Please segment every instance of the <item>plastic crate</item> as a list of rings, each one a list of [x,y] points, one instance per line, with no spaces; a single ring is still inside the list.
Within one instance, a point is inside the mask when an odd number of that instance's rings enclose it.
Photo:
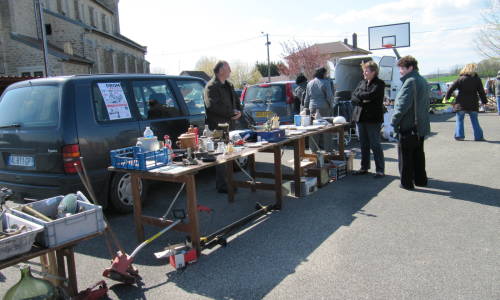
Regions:
[[[25,225],[28,229],[28,231],[9,237],[0,240],[0,260],[2,260],[30,251],[33,244],[38,233],[42,232],[44,230],[43,226],[39,225],[35,223],[21,218],[12,214],[6,212],[2,217],[1,222],[1,231],[15,224],[19,226],[19,227]]]
[[[148,151],[146,152],[142,151],[140,147],[135,146],[125,148],[113,150],[110,151],[111,161],[111,165],[116,168],[136,170],[141,170],[145,171],[167,165],[169,161],[168,149],[166,148],[154,151]]]
[[[105,225],[101,206],[90,204],[82,193],[77,193],[78,197],[78,208],[83,207],[84,211],[66,217],[55,219],[57,212],[57,207],[64,196],[58,196],[38,201],[26,205],[55,220],[50,222],[46,222],[23,212],[17,209],[13,209],[12,213],[22,218],[43,226],[45,231],[37,235],[36,242],[46,247],[54,247],[100,232],[104,232]]]
[[[265,140],[271,142],[277,142],[283,140],[285,137],[285,130],[281,129],[277,129],[277,130],[268,131],[256,132],[257,136],[257,138],[259,137],[262,139],[260,140]]]

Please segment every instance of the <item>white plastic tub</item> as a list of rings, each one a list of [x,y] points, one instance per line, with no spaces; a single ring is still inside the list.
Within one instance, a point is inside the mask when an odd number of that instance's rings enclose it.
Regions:
[[[55,219],[57,212],[57,207],[64,196],[58,196],[34,202],[26,205],[55,220],[50,222],[46,222],[23,212],[19,210],[13,210],[13,213],[23,218],[43,226],[45,231],[38,235],[36,241],[46,247],[54,247],[82,238],[86,237],[99,232],[103,232],[105,228],[105,224],[103,218],[102,207],[97,205],[90,204],[86,198],[81,193],[77,193],[78,197],[78,207],[83,207],[85,211],[66,217]]]
[[[13,225],[22,226],[26,226],[28,231],[12,236],[5,238],[0,240],[0,260],[2,260],[30,251],[31,248],[35,240],[37,234],[44,230],[43,226],[42,226],[6,212],[2,217],[1,222],[1,230],[3,231]]]

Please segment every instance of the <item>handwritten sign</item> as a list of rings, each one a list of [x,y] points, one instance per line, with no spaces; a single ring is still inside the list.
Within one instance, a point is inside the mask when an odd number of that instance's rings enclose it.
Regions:
[[[109,82],[107,83],[98,83],[99,88],[107,109],[110,120],[123,119],[131,118],[131,113],[127,101],[120,83],[115,83]]]

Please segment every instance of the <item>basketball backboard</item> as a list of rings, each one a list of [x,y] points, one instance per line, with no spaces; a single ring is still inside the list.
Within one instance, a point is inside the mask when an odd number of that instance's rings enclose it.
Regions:
[[[369,50],[374,50],[390,48],[410,47],[410,24],[408,21],[407,23],[389,24],[390,25],[373,26],[368,28]]]

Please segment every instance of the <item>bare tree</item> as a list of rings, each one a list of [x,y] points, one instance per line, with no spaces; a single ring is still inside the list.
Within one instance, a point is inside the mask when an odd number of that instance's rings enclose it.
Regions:
[[[216,57],[209,57],[203,56],[196,62],[195,66],[195,70],[198,71],[203,71],[211,77],[214,75],[213,70],[213,69],[216,64],[218,60]]]
[[[262,77],[260,73],[255,66],[253,68],[248,64],[240,62],[231,62],[230,64],[232,72],[229,80],[231,81],[236,88],[242,88],[246,84],[254,84],[260,81]]]
[[[291,77],[294,77],[301,73],[302,73],[309,79],[313,78],[314,72],[316,68],[324,66],[327,67],[327,62],[328,58],[320,53],[318,48],[314,45],[312,46],[304,42],[294,40],[294,41],[285,42],[281,44],[283,50],[282,54],[286,62],[287,66],[281,66],[280,71]]]
[[[481,29],[477,38],[476,39],[476,47],[479,52],[485,57],[490,58],[500,58],[500,0],[490,0],[491,6],[487,9],[481,14],[483,18],[484,24],[483,28]]]

